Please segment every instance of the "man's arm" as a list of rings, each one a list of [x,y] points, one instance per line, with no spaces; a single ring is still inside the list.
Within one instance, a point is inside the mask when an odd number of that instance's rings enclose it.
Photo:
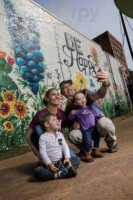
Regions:
[[[108,73],[104,71],[99,71],[101,72],[97,72],[96,77],[96,78],[99,80],[97,81],[102,83],[102,85],[99,90],[95,91],[97,92],[92,92],[89,96],[90,100],[93,102],[99,99],[104,98],[107,92],[107,89],[109,85],[109,77]]]

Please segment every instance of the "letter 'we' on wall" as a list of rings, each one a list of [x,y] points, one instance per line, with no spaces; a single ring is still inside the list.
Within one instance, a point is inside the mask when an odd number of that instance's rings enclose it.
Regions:
[[[29,122],[36,111],[43,108],[42,100],[45,93],[48,88],[53,87],[59,88],[59,83],[63,80],[72,79],[75,89],[90,88],[91,90],[95,90],[100,87],[100,83],[97,82],[95,75],[100,66],[105,70],[109,71],[109,65],[107,61],[105,53],[101,49],[101,47],[85,37],[53,16],[44,9],[38,6],[32,0],[0,0],[0,7],[1,10],[0,15],[0,149],[7,149],[13,146],[25,143],[24,137],[28,127]],[[115,97],[115,89],[112,87],[104,105],[110,104],[113,108]],[[121,79],[119,79],[119,87],[122,93],[125,90]],[[115,62],[115,66],[118,70],[118,62]],[[111,84],[113,80],[110,78]],[[122,100],[126,102],[126,99]],[[109,109],[108,112],[110,114]]]

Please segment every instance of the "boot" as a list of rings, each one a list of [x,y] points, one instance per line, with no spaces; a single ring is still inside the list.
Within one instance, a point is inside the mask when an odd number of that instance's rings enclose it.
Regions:
[[[95,159],[91,156],[91,152],[87,152],[86,154],[85,152],[85,160],[87,163],[95,161],[93,160]]]
[[[99,149],[93,149],[93,157],[100,158],[104,157],[103,153],[101,153]]]
[[[79,151],[78,155],[83,162],[85,159],[85,154],[84,150],[80,150],[80,153]]]

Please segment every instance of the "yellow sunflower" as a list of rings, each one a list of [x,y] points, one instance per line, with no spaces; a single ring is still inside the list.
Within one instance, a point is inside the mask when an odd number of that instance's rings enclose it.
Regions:
[[[79,90],[80,89],[86,88],[87,87],[87,83],[85,78],[84,78],[83,74],[79,72],[76,76],[76,80],[73,84],[73,86],[74,88]]]
[[[14,128],[13,124],[9,121],[5,121],[3,125],[5,130],[8,131],[12,131]]]
[[[16,97],[14,93],[15,92],[10,91],[6,91],[2,93],[2,96],[3,100],[7,101],[7,102],[12,104],[13,103],[16,101]]]
[[[79,90],[79,86],[77,82],[73,82],[73,87],[76,91]]]
[[[0,117],[2,118],[6,118],[10,116],[12,109],[11,110],[11,105],[7,102],[4,102],[0,103]]]
[[[16,117],[19,118],[25,118],[27,114],[27,110],[26,106],[23,102],[19,100],[19,101],[16,102],[13,106],[13,111]]]

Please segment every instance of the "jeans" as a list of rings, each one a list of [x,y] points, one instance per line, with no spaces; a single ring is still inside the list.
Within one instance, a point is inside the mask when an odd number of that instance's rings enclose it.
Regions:
[[[39,166],[35,168],[34,173],[34,177],[41,181],[45,181],[54,180],[54,173],[49,169],[44,166]]]
[[[36,125],[38,126],[35,126],[33,134],[32,133],[31,139],[35,147],[39,150],[39,137],[43,134],[45,133],[41,126],[40,125]],[[70,148],[72,147],[69,147],[70,152],[70,156],[73,157],[77,157],[75,152]]]
[[[90,152],[92,148],[92,139],[94,139],[94,148],[99,148],[99,143],[100,139],[99,134],[95,127],[92,127],[86,130],[82,131],[85,141],[85,149],[84,147],[85,152]]]
[[[115,127],[112,121],[108,118],[104,116],[105,117],[100,118],[97,123],[97,129],[99,133],[100,137],[104,137],[106,139],[104,139],[108,147],[111,147],[115,145],[117,140],[116,132],[115,131]],[[69,137],[70,142],[75,145],[79,150],[83,149],[84,145],[84,141],[83,134],[79,129],[75,129],[70,132],[68,137]]]
[[[39,166],[35,168],[34,173],[35,178],[36,178],[41,181],[47,181],[54,180],[54,172],[53,172],[48,168],[46,167],[48,166]],[[71,163],[74,168],[77,169],[79,167],[80,161],[79,157],[72,157],[71,159]]]

